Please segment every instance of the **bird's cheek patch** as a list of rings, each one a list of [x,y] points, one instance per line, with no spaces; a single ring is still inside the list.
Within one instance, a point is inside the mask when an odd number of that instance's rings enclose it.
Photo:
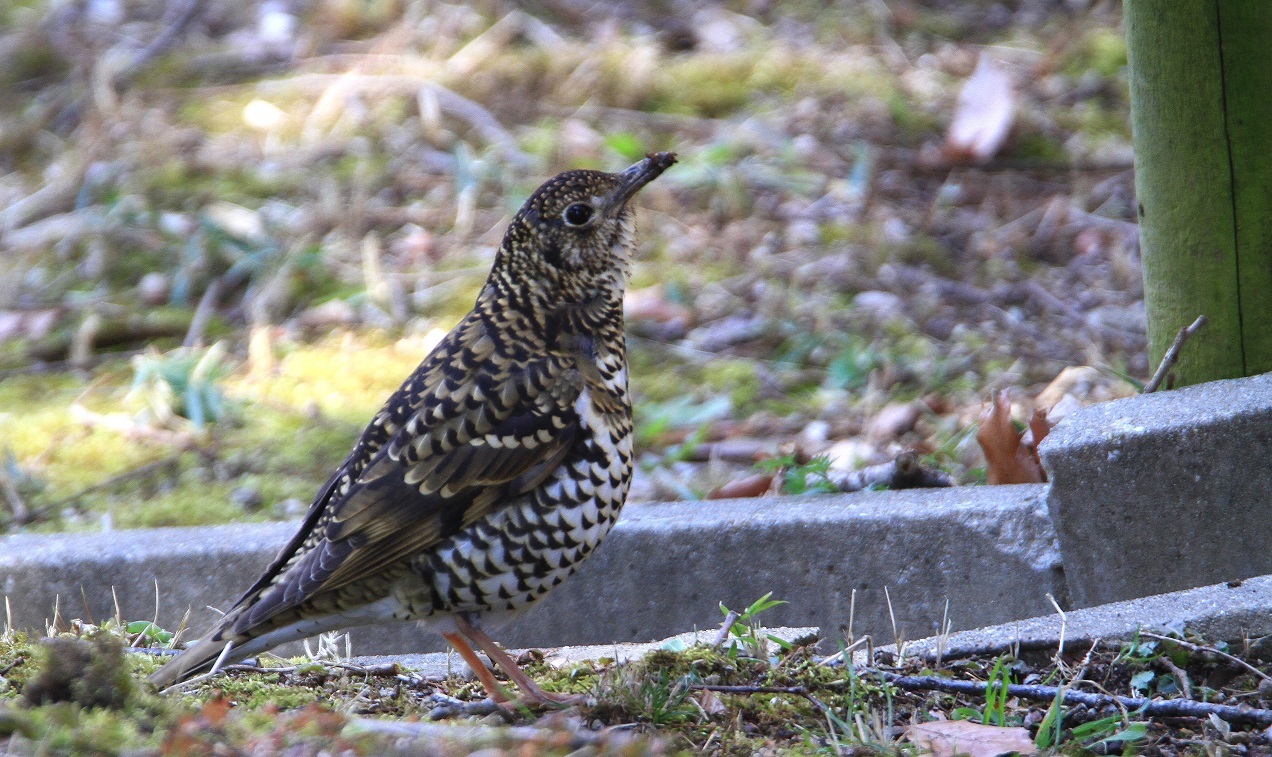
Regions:
[[[547,240],[542,247],[542,255],[545,261],[556,268],[561,268],[563,262],[562,257],[562,249],[559,243],[553,240]]]

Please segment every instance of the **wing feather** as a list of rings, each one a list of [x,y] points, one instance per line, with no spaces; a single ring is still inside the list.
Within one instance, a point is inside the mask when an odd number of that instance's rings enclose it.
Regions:
[[[267,585],[256,587],[260,593],[234,624],[236,631],[245,630],[318,594],[338,589],[428,548],[521,493],[534,488],[557,467],[577,438],[579,420],[573,405],[583,387],[580,374],[561,360],[544,359],[511,369],[487,360],[467,375],[443,377],[432,392],[424,392],[412,413],[347,483],[329,482],[306,521],[309,534]]]

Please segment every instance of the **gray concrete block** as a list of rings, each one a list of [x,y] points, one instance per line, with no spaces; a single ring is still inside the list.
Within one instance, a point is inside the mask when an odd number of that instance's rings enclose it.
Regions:
[[[1216,382],[1105,403],[1082,409],[1065,418],[1044,441],[1040,454],[1052,481],[1047,502],[1060,539],[1072,602],[1082,607],[1272,573],[1272,393],[1272,373],[1250,378]]]
[[[1257,578],[1152,596],[1067,612],[1063,621],[1057,613],[953,634],[945,638],[927,638],[907,645],[906,655],[928,656],[940,648],[947,657],[1009,644],[1054,645],[1061,637],[1062,624],[1067,649],[1073,649],[1072,644],[1088,644],[1097,639],[1109,641],[1130,639],[1141,629],[1162,633],[1187,629],[1211,643],[1224,641],[1238,644],[1272,634],[1272,575]]]
[[[639,505],[629,506],[608,540],[574,577],[496,637],[511,647],[559,646],[659,639],[687,629],[718,627],[720,602],[738,610],[768,591],[790,602],[764,615],[766,625],[819,626],[832,635],[848,625],[855,588],[854,632],[890,641],[894,636],[882,590],[889,589],[900,632],[908,639],[928,635],[940,627],[947,598],[952,625],[956,630],[1045,613],[1050,607],[1044,594],[1062,592],[1065,585],[1041,486],[1014,486]],[[154,582],[160,582],[160,624],[172,628],[190,606],[192,631],[197,635],[217,617],[204,606],[227,607],[269,561],[295,527],[294,523],[48,536],[17,536],[0,539],[0,584],[9,598],[16,627],[42,629],[59,596],[62,618],[114,615],[113,586],[126,619],[149,619],[154,613]],[[363,655],[441,650],[442,643],[411,624],[353,630],[354,651]]]

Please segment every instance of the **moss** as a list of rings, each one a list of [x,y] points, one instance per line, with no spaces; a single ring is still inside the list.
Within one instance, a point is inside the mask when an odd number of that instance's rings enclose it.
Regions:
[[[57,702],[72,702],[84,707],[102,707],[119,708],[124,706],[134,689],[130,671],[124,660],[122,644],[119,638],[99,631],[87,639],[59,638],[46,640],[37,650],[37,672],[23,688],[23,697],[32,705]]]
[[[750,85],[755,69],[755,58],[749,55],[722,55],[718,54],[676,58],[665,62],[659,67],[657,82],[646,106],[649,110],[692,114],[707,117],[722,117],[738,110],[749,102],[756,90]]]
[[[281,682],[277,674],[262,673],[258,674],[227,676],[219,680],[216,687],[217,695],[224,697],[238,706],[248,709],[260,709],[271,706],[281,709],[295,709],[320,701],[323,693],[320,687],[298,686]]]
[[[1022,129],[1015,138],[1012,152],[1017,157],[1023,159],[1032,159],[1048,163],[1062,163],[1068,161],[1068,155],[1062,143],[1055,138],[1035,131],[1030,131]]]
[[[243,509],[232,501],[231,495],[236,486],[192,480],[184,475],[175,489],[138,502],[117,501],[116,507],[111,508],[115,524],[122,528],[142,528],[180,526],[213,525],[245,520]]]
[[[52,504],[116,477],[166,459],[172,463],[114,482],[71,503],[81,514],[70,521],[56,520],[36,525],[37,530],[96,526],[100,513],[109,513],[118,527],[202,525],[276,517],[269,506],[291,497],[308,501],[334,468],[347,455],[362,428],[435,343],[437,335],[393,341],[381,333],[362,337],[334,334],[311,345],[282,345],[276,371],[262,377],[249,375],[244,365],[223,379],[219,385],[241,422],[218,424],[206,438],[150,428],[133,419],[142,406],[141,399],[127,397],[132,372],[121,362],[102,369],[89,381],[67,374],[14,376],[0,384],[0,438],[36,491],[29,502],[34,508]],[[230,497],[239,487],[255,490],[264,509],[247,511]],[[211,445],[206,453],[181,452],[180,446],[193,441]],[[87,426],[77,406],[99,417]],[[62,505],[52,515],[61,518]]]
[[[702,370],[702,381],[713,394],[727,393],[732,403],[735,413],[747,412],[761,390],[760,380],[752,362],[747,360],[717,359],[705,365]]]
[[[123,432],[98,425],[87,425],[77,417],[76,407],[99,415],[118,412],[125,391],[122,374],[107,371],[93,384],[70,374],[14,376],[0,383],[0,407],[15,409],[0,413],[0,437],[24,471],[46,481],[49,496],[65,495],[119,473],[159,459],[166,453],[161,446],[130,440]]]
[[[943,276],[949,277],[958,275],[958,267],[955,255],[938,240],[928,235],[916,233],[907,238],[903,244],[893,246],[889,256],[893,259],[909,265],[924,266]]]
[[[155,740],[145,723],[117,711],[95,708],[85,708],[69,702],[28,710],[22,713],[26,729],[36,735],[43,754],[107,755],[120,754],[133,749],[156,746]]]

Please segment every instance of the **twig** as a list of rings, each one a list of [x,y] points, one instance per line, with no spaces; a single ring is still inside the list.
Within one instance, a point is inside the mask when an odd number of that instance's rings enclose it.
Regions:
[[[1015,639],[947,648],[940,659],[946,661],[985,656],[992,657],[1019,651],[1029,652],[1053,650],[1056,646],[1056,639]],[[935,664],[938,660],[935,648],[916,653],[911,650],[911,654],[926,663]],[[1088,640],[1086,639],[1068,639],[1067,643]]]
[[[506,715],[507,711],[491,698],[474,701],[466,701],[438,692],[433,692],[430,696],[431,700],[438,704],[428,713],[428,718],[433,721],[454,718],[460,716],[485,716],[498,713]]]
[[[703,684],[691,684],[689,688],[693,690],[705,690],[723,693],[740,694],[760,694],[764,693],[787,694],[802,696],[815,706],[823,716],[830,712],[826,705],[819,700],[804,686],[781,687],[756,685],[725,685]]]
[[[1179,359],[1179,355],[1186,341],[1208,322],[1204,314],[1198,316],[1196,320],[1190,325],[1180,329],[1173,342],[1164,355],[1157,369],[1148,383],[1143,390],[1143,394],[1151,393],[1157,391],[1169,371]]]
[[[199,0],[173,0],[173,4],[169,6],[169,14],[173,17],[171,22],[152,39],[114,78],[114,85],[119,88],[126,87],[147,64],[174,44],[197,16],[202,4]]]
[[[30,521],[34,515],[26,504],[11,477],[6,471],[0,470],[0,486],[11,511],[13,524],[22,525]]]
[[[740,617],[740,613],[731,609],[726,616],[719,631],[711,644],[712,647],[719,647],[726,641],[733,626]]]
[[[1050,702],[1059,697],[1063,704],[1072,706],[1081,705],[1098,709],[1112,706],[1140,712],[1147,717],[1177,717],[1204,718],[1213,715],[1233,724],[1250,724],[1262,727],[1272,725],[1272,710],[1223,705],[1182,699],[1156,700],[1080,692],[1052,686],[1026,685],[1007,685],[1008,696],[1034,701]],[[983,697],[989,687],[987,683],[952,680],[935,676],[903,676],[878,670],[879,677],[899,688],[911,691],[937,691]]]
[[[182,347],[191,348],[201,343],[207,325],[215,313],[224,285],[224,277],[217,277],[211,281],[199,300],[183,341]]]
[[[871,636],[867,634],[856,640],[842,649],[842,650],[822,660],[820,664],[833,666],[840,664],[846,659],[852,659],[851,654],[859,648],[868,645],[872,640]]]
[[[1174,676],[1185,699],[1193,699],[1191,680],[1187,672],[1179,667],[1171,660],[1169,656],[1163,655],[1156,658],[1155,662],[1166,668],[1168,672]]]
[[[1243,668],[1264,680],[1272,680],[1272,676],[1238,658],[1213,647],[1200,645],[1174,638],[1146,631],[1141,629],[1139,635],[1170,642],[1192,651],[1210,653],[1221,657]]]

